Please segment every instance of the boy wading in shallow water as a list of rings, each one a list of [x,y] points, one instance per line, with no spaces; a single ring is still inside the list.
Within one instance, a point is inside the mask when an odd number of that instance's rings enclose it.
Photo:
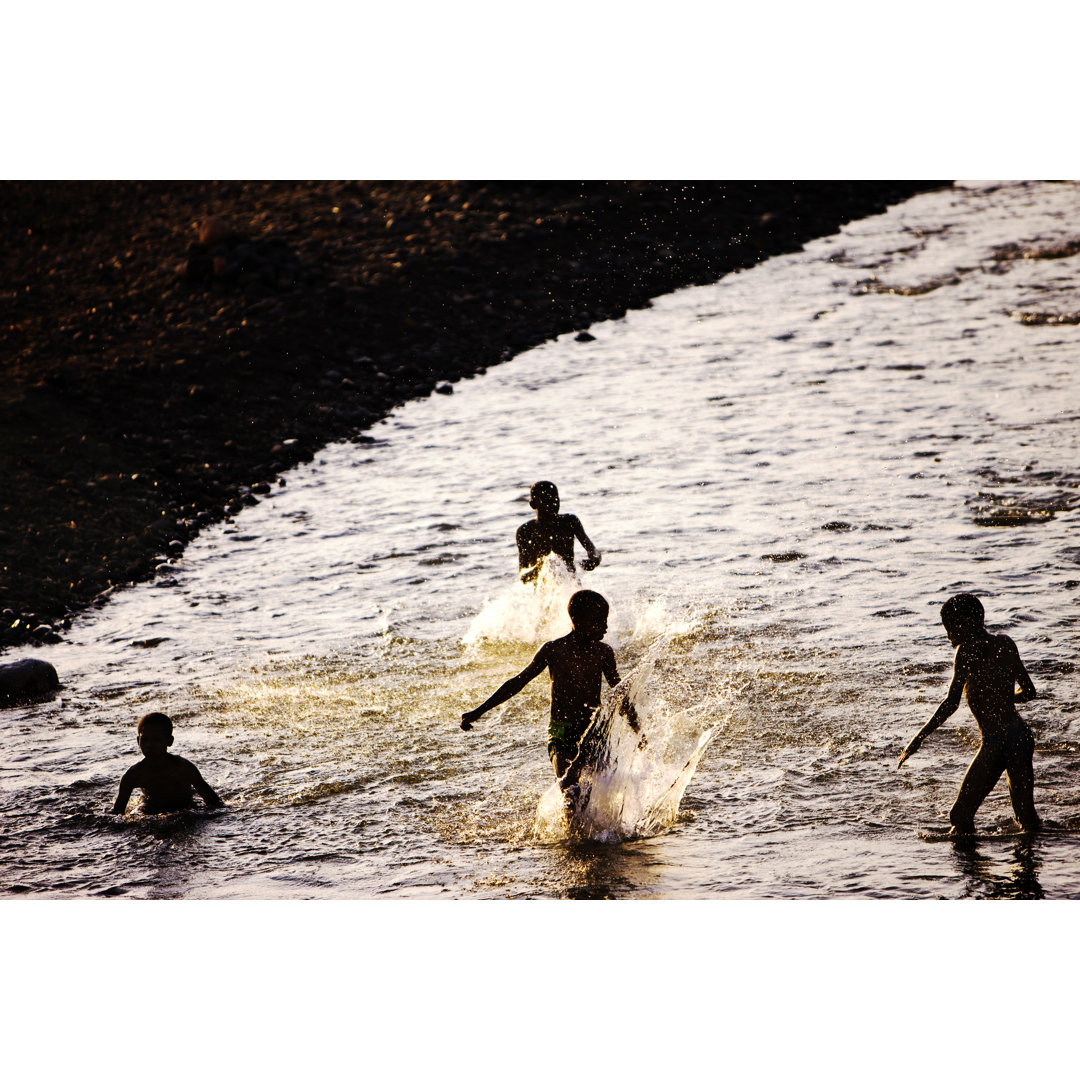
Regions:
[[[951,835],[973,834],[975,812],[1003,773],[1007,773],[1009,791],[1016,818],[1025,831],[1036,831],[1041,825],[1033,803],[1033,735],[1016,711],[1015,704],[1036,698],[1036,692],[1013,641],[1006,635],[989,635],[984,626],[984,608],[973,594],[959,594],[949,599],[941,608],[941,619],[951,643],[956,646],[953,677],[946,698],[901,754],[897,767],[918,750],[925,738],[957,710],[963,693],[982,733],[982,744],[967,771],[950,814]]]
[[[483,714],[517,694],[547,667],[551,680],[551,698],[548,752],[556,773],[565,789],[575,780],[567,771],[577,753],[580,740],[600,704],[603,678],[612,687],[620,681],[613,649],[602,640],[607,630],[609,605],[601,595],[591,590],[581,590],[570,598],[568,609],[573,628],[569,634],[543,645],[527,667],[506,682],[479,707],[462,715],[461,728],[467,731]]]
[[[223,807],[223,802],[201,776],[195,765],[181,757],[168,753],[168,747],[173,744],[172,721],[166,714],[150,713],[141,718],[138,725],[138,745],[145,758],[127,770],[122,779],[112,813],[124,814],[134,788],[143,790],[144,799],[140,808],[143,813],[160,813],[193,808],[192,793],[198,793],[209,808]]]
[[[541,481],[531,485],[529,505],[536,511],[536,518],[521,524],[516,533],[520,580],[527,583],[536,579],[543,558],[550,554],[557,555],[572,572],[574,568],[574,543],[576,537],[589,555],[581,564],[583,570],[590,571],[599,565],[602,556],[585,533],[579,519],[573,514],[559,514],[560,500],[556,486],[548,481]]]

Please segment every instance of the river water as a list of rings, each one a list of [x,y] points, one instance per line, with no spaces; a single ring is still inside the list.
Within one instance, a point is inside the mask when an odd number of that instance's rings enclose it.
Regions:
[[[194,898],[497,897],[595,898],[1080,897],[1080,800],[1077,795],[1080,436],[1076,367],[1080,313],[1080,185],[974,184],[928,194],[713,285],[681,290],[621,319],[591,327],[592,342],[568,335],[391,415],[365,441],[329,446],[256,505],[205,533],[151,583],[124,590],[76,622],[68,642],[32,652],[57,666],[64,688],[54,701],[2,714],[0,885],[11,896]],[[541,641],[566,631],[565,598],[587,585],[611,601],[609,638],[625,675],[647,656],[651,721],[672,738],[685,718],[713,732],[673,820],[657,834],[604,843],[537,833],[537,805],[553,779],[546,755],[547,676],[464,734],[457,719],[529,660]],[[1021,709],[1036,734],[1036,804],[1049,828],[1032,841],[1014,835],[1004,781],[983,804],[974,843],[944,841],[947,811],[979,740],[966,705],[898,772],[897,755],[944,695],[952,664],[937,608],[957,590],[982,594],[990,626],[1014,637],[1041,697]],[[152,709],[174,716],[176,744],[228,803],[221,813],[113,819],[108,813],[121,774],[138,759],[134,722]],[[527,486],[552,479],[604,557],[579,583],[551,574],[539,590],[517,584],[514,528],[529,516]]]

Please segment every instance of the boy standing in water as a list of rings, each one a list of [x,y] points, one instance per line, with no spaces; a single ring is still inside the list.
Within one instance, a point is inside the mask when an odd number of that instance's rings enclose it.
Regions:
[[[520,580],[527,583],[536,579],[543,558],[549,554],[557,555],[572,572],[574,568],[574,542],[576,537],[589,555],[581,564],[583,570],[590,571],[599,565],[602,556],[585,533],[579,519],[573,514],[559,514],[560,501],[556,485],[548,481],[540,481],[531,486],[529,504],[536,512],[536,518],[521,524],[516,533]]]
[[[580,740],[600,704],[603,678],[612,687],[620,681],[613,649],[602,640],[607,630],[609,605],[601,595],[591,590],[580,590],[569,599],[568,610],[573,628],[569,634],[543,645],[527,667],[506,682],[479,707],[462,715],[461,728],[466,731],[486,712],[514,696],[547,667],[551,680],[551,698],[548,751],[556,774],[566,787],[572,782],[568,769],[577,753]]]
[[[124,772],[112,813],[123,814],[134,789],[139,788],[143,791],[144,799],[140,808],[143,813],[160,813],[193,808],[192,793],[198,793],[209,808],[223,807],[222,801],[202,777],[195,765],[183,758],[168,753],[168,747],[173,744],[172,721],[166,714],[151,713],[142,717],[138,724],[138,745],[145,758]]]
[[[984,609],[978,598],[971,594],[957,594],[943,604],[940,616],[950,642],[956,647],[953,678],[945,699],[901,754],[897,767],[918,750],[925,738],[955,712],[964,693],[982,734],[982,743],[966,774],[950,814],[951,836],[974,833],[974,814],[1005,770],[1015,816],[1025,831],[1036,831],[1041,825],[1033,803],[1033,735],[1018,713],[1014,705],[1036,698],[1036,692],[1013,641],[1006,634],[990,635],[984,627]],[[1014,684],[1019,687],[1014,696]]]

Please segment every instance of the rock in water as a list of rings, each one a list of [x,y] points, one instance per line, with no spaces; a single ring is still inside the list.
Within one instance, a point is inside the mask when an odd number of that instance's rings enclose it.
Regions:
[[[206,247],[212,247],[231,239],[236,235],[236,231],[228,221],[219,217],[208,217],[200,223],[198,234],[199,242]]]
[[[33,658],[26,658],[11,663],[0,665],[0,707],[8,706],[45,699],[52,695],[60,686],[58,675],[53,665],[45,661]]]

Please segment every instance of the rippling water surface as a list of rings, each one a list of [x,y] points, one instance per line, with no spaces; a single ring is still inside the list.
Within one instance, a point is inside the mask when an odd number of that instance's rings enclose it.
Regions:
[[[330,446],[257,505],[205,534],[151,584],[126,590],[75,625],[68,643],[36,651],[59,669],[64,689],[54,702],[2,714],[0,883],[11,895],[179,897],[1080,897],[1076,652],[1080,587],[1080,401],[1076,389],[1080,190],[1075,184],[978,185],[926,195],[714,285],[684,290],[592,330],[593,342],[560,338],[430,400],[410,403],[372,431],[374,441]],[[612,844],[542,839],[533,831],[538,802],[552,778],[546,755],[546,677],[464,734],[457,718],[528,661],[539,642],[570,628],[563,610],[575,583],[552,578],[539,593],[517,584],[513,531],[528,516],[527,486],[550,478],[605,557],[582,581],[611,600],[610,640],[624,674],[649,653],[654,716],[693,715],[718,728],[684,796],[677,821],[657,836]],[[1036,734],[1036,801],[1049,829],[1032,842],[1015,837],[1003,781],[981,809],[982,838],[961,847],[938,838],[978,734],[965,705],[899,773],[896,756],[944,695],[952,663],[937,607],[961,589],[982,593],[991,626],[1014,636],[1041,696],[1022,710]],[[107,814],[121,773],[137,759],[134,722],[148,710],[166,710],[177,721],[175,751],[192,759],[229,804],[221,814],[113,819]]]

